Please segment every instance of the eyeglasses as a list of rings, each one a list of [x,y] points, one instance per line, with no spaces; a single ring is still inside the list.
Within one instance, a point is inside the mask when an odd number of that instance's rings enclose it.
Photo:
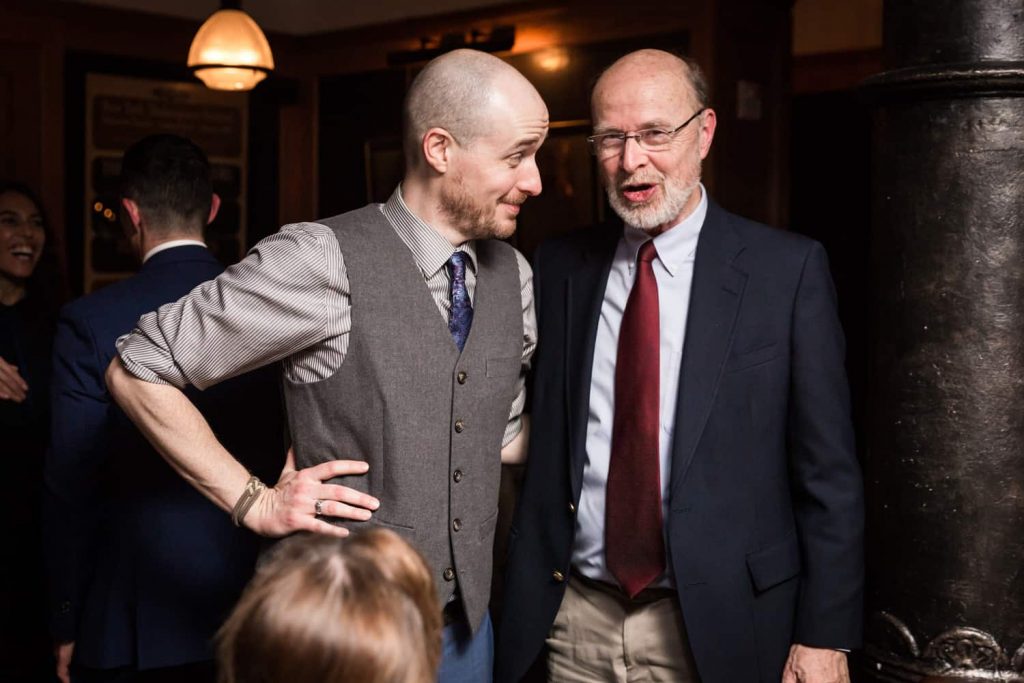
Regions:
[[[621,132],[611,132],[594,135],[586,138],[593,154],[601,158],[621,154],[628,139],[634,139],[642,150],[649,151],[660,151],[666,149],[671,143],[676,135],[701,114],[705,112],[708,108],[701,108],[683,123],[671,131],[657,128],[644,129],[629,134]]]

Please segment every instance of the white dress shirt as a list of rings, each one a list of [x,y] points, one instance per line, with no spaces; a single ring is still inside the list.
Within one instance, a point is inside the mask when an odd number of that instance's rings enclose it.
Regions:
[[[614,383],[619,331],[624,311],[635,277],[638,248],[650,237],[646,233],[627,226],[615,252],[602,304],[594,351],[582,491],[578,509],[572,561],[574,568],[588,578],[617,583],[606,567],[605,554],[605,499],[611,447],[614,412]],[[696,209],[680,223],[654,238],[658,256],[653,263],[659,298],[660,348],[660,418],[659,445],[663,519],[667,519],[670,501],[671,450],[681,362],[698,237],[707,212],[707,193],[700,184],[701,199]],[[672,571],[669,565],[665,575],[651,585],[673,586]]]

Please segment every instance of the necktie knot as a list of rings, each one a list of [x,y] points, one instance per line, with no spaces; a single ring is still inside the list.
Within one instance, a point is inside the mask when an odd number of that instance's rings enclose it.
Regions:
[[[457,251],[453,253],[448,262],[450,265],[453,278],[464,279],[465,275],[466,263],[467,255],[461,251]]]
[[[643,243],[640,247],[637,259],[639,263],[652,263],[655,258],[657,258],[658,254],[653,242],[653,238]]]

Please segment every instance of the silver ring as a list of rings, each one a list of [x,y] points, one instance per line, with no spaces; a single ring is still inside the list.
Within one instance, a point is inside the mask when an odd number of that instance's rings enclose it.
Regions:
[[[323,507],[324,501],[321,499],[316,499],[314,507],[315,511],[315,517],[319,517],[323,515]]]

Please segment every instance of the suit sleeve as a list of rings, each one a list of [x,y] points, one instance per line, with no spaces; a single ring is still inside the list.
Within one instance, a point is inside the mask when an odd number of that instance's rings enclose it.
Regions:
[[[837,312],[835,293],[823,247],[815,242],[806,256],[793,310],[789,440],[794,506],[801,545],[803,569],[794,641],[808,646],[844,649],[859,647],[861,639],[864,577],[863,540],[864,511],[862,478],[855,451],[847,380],[844,369],[845,343]]]
[[[107,364],[101,357],[91,329],[85,321],[64,315],[59,319],[54,344],[51,395],[51,445],[44,462],[44,480],[43,539],[49,590],[51,635],[60,642],[75,640],[75,630],[84,590],[92,573],[91,540],[94,535],[98,518],[99,473],[105,457],[106,427],[111,403],[102,377]]]

